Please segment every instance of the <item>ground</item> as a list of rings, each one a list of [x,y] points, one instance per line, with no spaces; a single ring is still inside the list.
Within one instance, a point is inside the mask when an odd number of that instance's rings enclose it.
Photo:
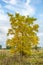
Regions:
[[[3,50],[4,49],[1,50],[0,51],[0,65],[43,65],[43,48],[39,50],[34,50],[33,48],[32,55],[30,56],[23,56],[21,59],[21,56],[17,54],[12,55],[9,51],[10,50],[5,50],[7,49]]]

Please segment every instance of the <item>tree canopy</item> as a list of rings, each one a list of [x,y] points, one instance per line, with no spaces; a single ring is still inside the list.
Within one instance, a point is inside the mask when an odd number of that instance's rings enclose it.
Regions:
[[[8,15],[10,18],[10,22],[11,28],[9,29],[8,30],[7,36],[12,35],[14,36],[10,39],[11,38],[7,39],[6,44],[6,45],[11,46],[11,52],[14,53],[18,52],[22,54],[30,54],[31,52],[32,47],[36,46],[39,42],[39,39],[37,35],[38,30],[39,26],[38,24],[34,24],[34,23],[37,19],[33,17],[25,16],[18,14],[20,13],[15,13],[15,15],[8,13]]]

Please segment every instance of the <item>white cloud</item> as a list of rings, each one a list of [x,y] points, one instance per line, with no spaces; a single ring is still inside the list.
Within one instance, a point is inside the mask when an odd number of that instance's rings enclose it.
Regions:
[[[17,3],[17,0],[3,0],[4,2],[9,4],[13,4],[13,5]]]
[[[39,14],[40,17],[43,17],[43,14]]]
[[[6,3],[8,3],[8,0],[2,0]]]
[[[0,31],[5,34],[6,33],[7,33],[9,27],[7,26],[0,26]]]
[[[26,0],[26,4],[25,2],[26,5],[30,4],[31,0]]]
[[[12,5],[17,4],[19,2],[21,2],[21,0],[3,0],[4,2]],[[26,3],[24,4],[28,5],[29,4],[31,0],[26,0]]]
[[[39,32],[41,33],[37,33],[37,35],[40,36],[38,37],[43,36],[43,32]]]
[[[16,4],[17,2],[17,0],[10,0],[10,4]]]
[[[4,26],[0,26],[0,44],[5,47],[6,37],[7,31],[8,29],[6,28],[9,28],[5,26],[4,28]]]
[[[5,45],[7,37],[6,36],[8,31],[8,27],[6,26],[0,26],[0,44],[2,44],[2,48],[3,47],[7,46]]]
[[[13,6],[9,4],[10,5],[6,5],[5,8],[7,8],[9,10],[14,10],[14,6]]]
[[[25,6],[24,14],[27,15],[34,15],[35,13],[35,8],[30,5],[31,1],[32,0],[26,0],[26,2],[24,6]]]
[[[0,22],[1,20],[4,21],[8,21],[8,16],[5,14],[0,14]]]
[[[6,36],[8,29],[9,25],[7,23],[9,22],[9,18],[8,17],[5,13],[5,12],[0,4],[0,44],[1,44],[5,47]]]
[[[35,14],[35,8],[33,7],[30,4],[31,3],[31,0],[28,0],[25,2],[23,4],[20,2],[20,0],[19,1],[18,0],[10,0],[10,2],[9,2],[10,4],[7,4],[5,7],[6,8],[14,12],[14,11],[17,12],[23,15],[34,15]],[[16,3],[13,2],[13,1],[16,1]],[[21,4],[18,4],[18,3],[21,3]],[[14,6],[14,5],[16,5]],[[15,7],[15,6],[17,6]]]
[[[0,3],[0,14],[4,14],[4,12]]]
[[[4,10],[3,9],[1,5],[0,6],[0,21],[3,20],[4,21],[8,20],[8,16],[6,15]]]
[[[8,16],[4,14],[0,14],[0,31],[3,31],[1,32],[5,34],[5,32],[6,34],[9,26],[7,23],[9,22],[9,20]]]
[[[25,9],[23,13],[25,15],[34,15],[35,13],[35,9],[33,8],[29,5],[25,6]]]

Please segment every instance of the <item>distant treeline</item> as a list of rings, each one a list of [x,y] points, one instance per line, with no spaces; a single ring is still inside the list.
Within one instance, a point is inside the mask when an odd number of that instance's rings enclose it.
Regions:
[[[31,48],[33,49],[37,49],[36,50],[41,48],[43,47],[34,46],[36,47]],[[7,47],[3,49],[11,49],[11,47],[9,46],[5,46]],[[2,49],[2,45],[0,45],[0,49]]]

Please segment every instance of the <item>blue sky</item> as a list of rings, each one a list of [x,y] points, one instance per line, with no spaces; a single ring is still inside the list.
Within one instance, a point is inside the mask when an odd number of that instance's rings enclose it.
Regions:
[[[0,43],[4,48],[6,46],[6,42],[7,36],[6,36],[8,29],[9,27],[10,29],[9,18],[7,15],[7,12],[14,14],[15,14],[15,12],[22,14],[20,15],[25,15],[26,16],[27,15],[32,16],[37,18],[37,21],[34,23],[38,23],[40,27],[39,26],[39,30],[38,35],[40,39],[39,44],[40,42],[39,46],[43,47],[43,0],[0,0]]]

